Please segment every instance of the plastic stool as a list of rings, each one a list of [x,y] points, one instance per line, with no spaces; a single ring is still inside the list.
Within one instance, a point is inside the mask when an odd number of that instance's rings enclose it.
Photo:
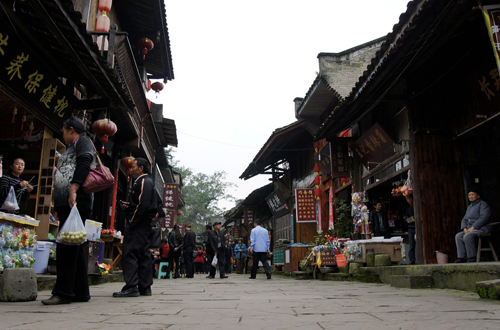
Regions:
[[[169,268],[168,270],[169,264],[168,262],[160,262],[159,266],[158,267],[158,279],[160,279],[164,276],[168,276],[167,275],[169,272]],[[167,267],[167,271],[163,271],[163,267]]]

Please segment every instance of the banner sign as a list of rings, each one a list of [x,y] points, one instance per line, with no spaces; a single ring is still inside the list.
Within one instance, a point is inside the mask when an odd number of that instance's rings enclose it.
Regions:
[[[165,215],[164,219],[163,217],[162,227],[165,228],[170,229],[174,227],[175,215],[176,211],[172,210],[166,210]]]
[[[180,185],[173,183],[167,183],[164,188],[164,192],[163,201],[162,207],[171,210],[177,210],[179,193],[178,192],[178,186]]]
[[[378,123],[376,123],[357,140],[351,145],[351,149],[361,161],[366,168],[373,168],[375,167],[386,159],[394,154],[394,147],[392,139],[387,134]]]
[[[254,210],[251,208],[244,207],[244,225],[247,226],[255,221],[254,214]]]
[[[500,72],[500,10],[500,5],[490,5],[486,6],[482,6],[483,14],[488,31],[488,33],[493,49],[495,60],[497,64],[497,68]]]
[[[316,200],[315,196],[314,189],[295,189],[296,211],[296,222],[299,223],[316,222]]]
[[[274,217],[277,218],[281,217],[285,215],[290,214],[290,210],[287,204],[285,199],[282,194],[278,189],[267,196],[265,199]]]
[[[36,110],[41,115],[58,127],[62,127],[64,121],[72,116],[72,112],[77,102],[77,100],[70,89],[66,87],[60,79],[38,58],[36,54],[30,50],[7,24],[0,24],[0,81],[9,89],[20,98]],[[0,23],[8,23],[1,20]]]
[[[350,177],[350,171],[348,149],[346,142],[342,143],[341,142],[332,146],[332,157],[331,155],[332,163],[332,178],[346,178]]]
[[[320,168],[321,173],[324,175],[329,175],[332,171],[331,147],[331,143],[329,141],[314,157],[315,162],[317,163]]]
[[[233,226],[231,230],[231,236],[232,236],[235,238],[236,242],[239,237],[239,231],[237,226]]]
[[[333,230],[334,228],[334,209],[333,205],[334,187],[331,187],[329,190],[329,215],[328,228],[329,230]]]

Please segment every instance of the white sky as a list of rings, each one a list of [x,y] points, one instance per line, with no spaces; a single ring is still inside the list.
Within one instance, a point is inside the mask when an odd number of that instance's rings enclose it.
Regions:
[[[270,175],[260,175],[245,181],[239,178],[275,129],[285,126],[295,121],[293,98],[304,97],[314,80],[319,69],[317,55],[322,52],[337,53],[386,35],[399,20],[400,14],[406,11],[407,0],[255,0],[251,1],[233,0],[166,0],[167,18],[175,79],[168,82],[157,98],[152,91],[148,96],[155,103],[164,104],[163,116],[175,120],[179,144],[175,156],[181,165],[208,174],[223,170],[228,173],[227,180],[236,183],[238,188],[229,192],[238,199],[244,199],[254,190],[270,182]],[[229,209],[234,206],[234,202],[221,202],[220,207]]]

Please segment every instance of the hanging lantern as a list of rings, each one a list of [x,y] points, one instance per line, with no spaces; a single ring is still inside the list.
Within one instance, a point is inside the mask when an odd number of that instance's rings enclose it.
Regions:
[[[156,82],[152,84],[152,89],[156,92],[154,93],[158,94],[162,91],[164,87],[163,83],[159,82]],[[157,94],[156,98],[158,96]]]
[[[151,90],[152,86],[152,84],[150,80],[148,78],[147,82],[147,86],[146,90],[149,92]]]
[[[314,142],[314,149],[315,153],[317,153],[319,148],[319,141],[315,141],[317,142]]]
[[[95,30],[101,32],[108,32],[110,28],[110,20],[107,14],[110,10],[112,5],[112,0],[99,0],[98,7],[98,8],[101,13],[101,14],[98,18],[97,17]]]
[[[316,187],[318,187],[320,183],[320,178],[321,177],[317,176],[315,178],[315,183]]]
[[[177,210],[176,214],[179,216],[183,215],[183,212],[181,210]]]
[[[316,188],[316,195],[317,199],[319,199],[321,194],[321,189],[320,188]]]
[[[319,176],[319,173],[320,169],[318,164],[316,162],[314,166],[314,170],[317,176],[318,174]]]
[[[143,60],[145,60],[145,57],[149,51],[150,51],[154,48],[154,44],[152,40],[148,38],[141,38],[138,44],[140,52],[143,56]]]
[[[129,156],[121,159],[121,165],[125,168],[128,175],[127,176],[127,182],[131,181],[130,180],[130,175],[132,174],[131,169],[133,165],[135,158],[131,156]]]
[[[99,141],[102,143],[106,143],[108,142],[108,138],[109,136],[113,136],[117,131],[117,127],[115,123],[106,118],[98,120],[97,121],[93,123],[92,128],[93,132],[97,134],[99,137]],[[104,146],[102,146],[101,153],[104,153]]]

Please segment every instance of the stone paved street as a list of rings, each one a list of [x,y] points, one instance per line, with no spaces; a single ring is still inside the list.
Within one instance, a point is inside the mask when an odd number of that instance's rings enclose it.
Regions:
[[[18,303],[0,303],[0,329],[27,329],[31,330],[60,329],[233,329],[441,329],[500,329],[500,301],[481,300],[474,293],[446,290],[419,290],[397,289],[384,284],[369,284],[354,282],[345,282],[301,280],[274,275],[272,280],[266,280],[264,274],[259,274],[256,280],[250,280],[247,275],[232,275],[227,279],[207,279],[197,274],[194,279],[156,280],[153,289],[153,297],[111,298],[112,293],[121,289],[122,283],[110,283],[91,287],[92,300],[87,303],[74,303],[69,305],[43,306],[40,301],[50,296],[50,291],[39,292],[37,301]]]

